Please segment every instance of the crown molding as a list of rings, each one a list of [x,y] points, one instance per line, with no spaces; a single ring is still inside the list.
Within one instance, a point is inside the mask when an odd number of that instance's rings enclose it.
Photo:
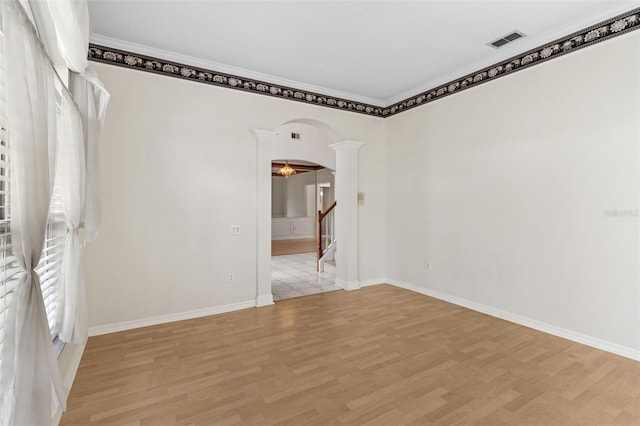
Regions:
[[[161,58],[165,61],[174,62],[204,69],[218,73],[240,76],[241,78],[266,82],[276,85],[295,88],[301,91],[320,93],[325,96],[346,99],[355,102],[380,107],[387,106],[384,100],[340,91],[324,87],[287,79],[268,74],[258,72],[243,68],[178,53],[171,51],[97,34],[92,34],[89,41],[93,44],[109,47],[155,58]]]
[[[88,54],[90,60],[109,64],[227,88],[325,107],[354,112],[376,117],[385,118],[502,77],[618,36],[640,28],[640,8],[636,8],[533,48],[482,68],[474,68],[478,63],[468,66],[475,71],[436,86],[430,82],[420,86],[431,88],[383,107],[387,102],[370,98],[371,103],[357,101],[353,95],[344,93],[339,97],[330,94],[341,92],[315,87],[312,91],[301,88],[311,86],[233,67],[123,41],[93,35]],[[96,45],[97,40],[105,45]],[[255,79],[249,75],[261,77]]]

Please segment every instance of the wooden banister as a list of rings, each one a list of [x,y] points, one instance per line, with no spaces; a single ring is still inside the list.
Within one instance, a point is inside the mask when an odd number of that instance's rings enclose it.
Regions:
[[[319,211],[317,215],[317,270],[319,270],[319,261],[323,254],[322,243],[322,221],[336,206],[336,201],[334,201],[327,209],[325,212]]]
[[[325,212],[318,211],[318,221],[321,222],[324,218],[326,216],[336,207],[336,201],[334,201],[327,209]]]

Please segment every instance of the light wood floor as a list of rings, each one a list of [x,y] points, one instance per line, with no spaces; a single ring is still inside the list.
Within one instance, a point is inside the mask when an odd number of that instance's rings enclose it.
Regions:
[[[293,254],[316,252],[317,248],[317,241],[314,239],[296,239],[294,240],[272,240],[272,256],[288,255]]]
[[[395,287],[382,285],[351,292],[340,291],[282,301],[270,306],[89,338],[61,425],[67,425],[332,425],[520,425],[640,425],[640,363],[552,336]]]

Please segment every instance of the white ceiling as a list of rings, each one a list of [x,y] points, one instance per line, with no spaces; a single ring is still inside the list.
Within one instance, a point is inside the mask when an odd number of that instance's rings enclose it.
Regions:
[[[198,1],[184,0],[162,1],[151,0],[137,1],[90,0],[89,6],[94,43],[230,73],[381,106],[385,106],[547,42],[639,6],[640,1],[257,1]],[[498,49],[485,44],[517,29],[528,36]]]

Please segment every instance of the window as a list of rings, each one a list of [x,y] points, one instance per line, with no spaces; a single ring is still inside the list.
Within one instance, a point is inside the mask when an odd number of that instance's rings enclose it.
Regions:
[[[11,271],[12,258],[11,239],[9,229],[9,175],[8,152],[8,142],[6,108],[6,87],[4,75],[4,63],[3,50],[4,46],[2,33],[0,31],[0,349],[4,338],[4,327],[6,315],[6,311],[10,301],[11,294],[16,281],[9,278],[16,274]]]
[[[41,258],[36,270],[40,278],[42,292],[49,325],[53,338],[55,334],[54,330],[57,312],[57,290],[61,279],[62,267],[62,262],[67,232],[66,223],[63,216],[62,205],[54,199],[51,204],[48,223],[47,223],[45,243]]]
[[[6,84],[5,84],[2,34],[0,31],[0,349],[4,339],[4,326],[6,322],[7,310],[9,306],[20,275],[20,269],[17,265],[13,254],[10,227],[10,163],[9,152],[10,134],[6,111]],[[60,195],[56,192],[52,198],[46,232],[46,237],[43,252],[36,270],[39,276],[50,329],[54,338],[54,329],[57,311],[57,290],[61,275],[62,260],[67,230]]]

